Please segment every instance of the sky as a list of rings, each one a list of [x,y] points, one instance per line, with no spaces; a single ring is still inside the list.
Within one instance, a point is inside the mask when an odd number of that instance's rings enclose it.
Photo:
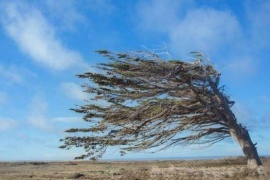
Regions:
[[[116,52],[125,52],[131,50],[151,50],[158,53],[163,52],[170,54],[171,59],[191,60],[190,51],[199,51],[204,53],[221,73],[221,83],[226,85],[226,92],[236,103],[233,109],[238,121],[246,125],[254,143],[257,142],[257,149],[260,155],[270,155],[269,131],[270,127],[270,58],[270,0],[264,0],[139,0],[34,0],[0,0],[0,156],[0,161],[43,160],[70,160],[84,152],[80,149],[63,150],[58,148],[61,144],[60,139],[68,135],[64,132],[67,128],[88,126],[79,115],[68,109],[81,105],[90,96],[83,91],[82,83],[90,83],[79,79],[74,75],[90,71],[95,71],[94,65],[107,60],[94,53],[95,50],[105,49]],[[184,147],[176,147],[153,154],[148,152],[134,153],[127,154],[124,158],[150,158],[173,157],[208,156],[234,156],[243,155],[240,147],[231,138],[205,149],[198,146]],[[121,158],[117,148],[110,148],[103,158]]]

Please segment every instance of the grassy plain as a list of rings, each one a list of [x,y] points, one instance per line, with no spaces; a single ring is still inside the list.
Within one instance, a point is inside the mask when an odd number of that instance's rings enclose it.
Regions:
[[[125,180],[146,180],[150,179],[165,180],[181,180],[222,179],[226,180],[259,179],[266,180],[270,179],[270,157],[262,158],[264,166],[259,172],[250,170],[246,168],[246,163],[244,158],[233,158],[214,160],[199,160],[155,161],[99,161],[95,162],[89,161],[79,161],[57,162],[0,162],[0,180],[24,180],[28,179],[39,180],[76,179],[104,180],[108,179]]]

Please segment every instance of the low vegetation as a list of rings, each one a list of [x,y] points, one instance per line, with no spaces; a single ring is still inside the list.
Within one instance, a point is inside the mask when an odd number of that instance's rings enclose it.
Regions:
[[[64,179],[78,179],[101,180],[107,179],[124,180],[145,180],[149,179],[156,180],[197,180],[205,179],[240,180],[244,179],[251,180],[256,179],[265,180],[270,177],[270,158],[265,157],[261,158],[264,164],[263,169],[257,170],[252,170],[246,167],[246,162],[244,158],[241,157],[237,158],[231,158],[215,160],[197,160],[153,161],[88,161],[55,162],[0,162],[0,180],[25,180],[31,179],[35,180]]]

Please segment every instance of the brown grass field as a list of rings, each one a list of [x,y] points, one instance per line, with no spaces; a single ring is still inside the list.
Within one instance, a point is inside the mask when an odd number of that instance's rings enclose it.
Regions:
[[[203,179],[207,180],[211,179],[240,180],[257,179],[270,180],[270,158],[263,157],[262,159],[264,166],[260,171],[253,171],[248,169],[245,164],[245,158],[231,158],[215,160],[199,160],[155,161],[99,161],[95,162],[91,161],[79,161],[57,162],[0,162],[0,180],[22,180],[31,179],[35,180],[76,179],[104,180],[108,179],[127,180],[156,180],[196,180]]]

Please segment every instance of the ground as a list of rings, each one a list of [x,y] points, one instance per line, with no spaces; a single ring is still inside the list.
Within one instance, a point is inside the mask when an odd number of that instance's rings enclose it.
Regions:
[[[76,179],[106,180],[107,179],[130,180],[145,180],[150,179],[165,180],[178,180],[221,179],[229,180],[258,179],[267,180],[270,176],[270,157],[261,157],[264,165],[259,171],[252,171],[248,169],[244,158],[238,157],[240,158],[230,158],[215,160],[205,160],[157,161],[99,161],[95,162],[91,161],[80,161],[58,162],[0,162],[0,180],[25,180],[31,179],[35,180]]]

